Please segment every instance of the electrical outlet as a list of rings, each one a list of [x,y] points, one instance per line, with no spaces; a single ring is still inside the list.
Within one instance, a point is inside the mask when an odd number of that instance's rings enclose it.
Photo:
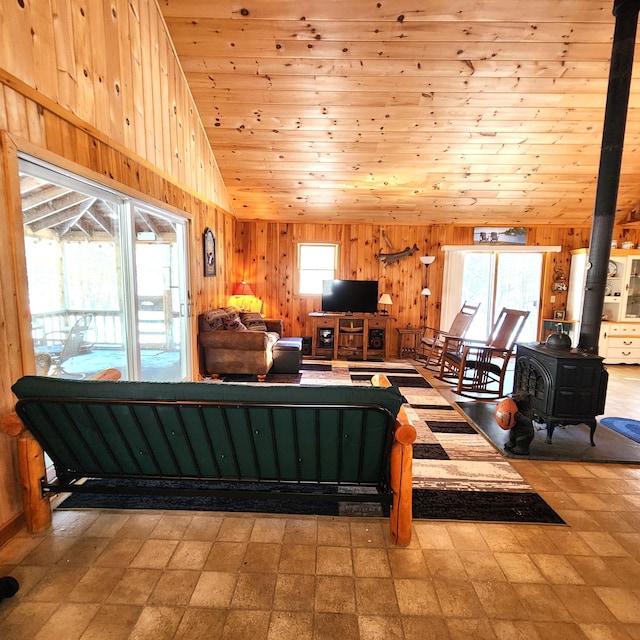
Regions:
[[[551,296],[550,297],[550,303],[555,303],[555,296],[553,295]]]

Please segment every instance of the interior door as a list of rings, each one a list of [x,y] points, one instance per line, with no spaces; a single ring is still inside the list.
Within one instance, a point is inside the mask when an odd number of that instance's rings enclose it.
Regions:
[[[518,340],[522,342],[532,342],[536,340],[540,305],[540,289],[542,277],[542,253],[527,253],[503,251],[491,252],[467,252],[464,257],[462,288],[462,299],[470,303],[481,305],[477,315],[466,336],[473,339],[485,339],[489,333],[499,311],[504,307],[527,310],[530,314]]]

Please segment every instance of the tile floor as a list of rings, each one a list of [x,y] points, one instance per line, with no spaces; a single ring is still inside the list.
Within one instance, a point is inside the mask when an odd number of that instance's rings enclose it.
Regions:
[[[567,522],[567,526],[517,525],[415,521],[413,543],[404,549],[390,545],[386,520],[349,518],[223,515],[186,512],[55,512],[53,529],[35,536],[23,531],[0,548],[0,575],[13,574],[22,584],[17,596],[0,602],[0,639],[138,639],[237,640],[348,640],[559,639],[640,640],[640,466],[519,461],[513,464]],[[639,418],[638,383],[640,368],[611,367],[610,391],[616,389],[615,412]]]
[[[609,376],[605,415],[625,417],[632,418],[640,420],[640,366],[623,366],[625,365],[612,366],[606,365]]]

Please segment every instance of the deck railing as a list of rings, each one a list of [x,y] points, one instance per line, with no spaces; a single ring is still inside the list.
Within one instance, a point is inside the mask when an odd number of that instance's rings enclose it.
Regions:
[[[34,344],[36,348],[43,345],[53,336],[63,338],[80,318],[88,313],[93,314],[93,321],[86,335],[86,342],[96,348],[115,349],[124,347],[122,311],[117,310],[61,309],[61,310],[32,314],[32,325]],[[138,315],[138,327],[140,344],[146,348],[154,348],[172,350],[176,348],[176,336],[179,336],[179,313],[169,311],[168,315],[162,306],[158,309],[156,305],[141,305]]]

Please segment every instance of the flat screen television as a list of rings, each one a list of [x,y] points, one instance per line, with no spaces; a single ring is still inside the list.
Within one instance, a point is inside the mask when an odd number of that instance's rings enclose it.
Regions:
[[[378,304],[378,282],[366,280],[323,280],[322,307],[322,312],[345,313],[376,313]]]

